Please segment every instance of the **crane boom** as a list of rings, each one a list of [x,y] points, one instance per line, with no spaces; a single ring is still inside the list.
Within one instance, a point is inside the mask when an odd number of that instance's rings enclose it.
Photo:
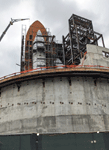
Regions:
[[[0,42],[4,36],[11,25],[13,25],[14,22],[22,21],[27,20],[29,20],[29,18],[21,19],[12,19],[11,17],[11,20],[6,28],[0,37]]]

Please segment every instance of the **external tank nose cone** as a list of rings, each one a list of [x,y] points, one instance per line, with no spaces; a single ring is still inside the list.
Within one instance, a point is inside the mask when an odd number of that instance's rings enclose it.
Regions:
[[[37,49],[38,47],[43,48],[44,48],[44,43],[43,45],[44,41],[44,37],[43,39],[42,34],[40,30],[38,30],[38,31],[35,38],[33,42],[33,49]]]

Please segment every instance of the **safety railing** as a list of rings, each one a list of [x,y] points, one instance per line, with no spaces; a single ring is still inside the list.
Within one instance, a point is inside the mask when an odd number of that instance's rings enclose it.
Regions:
[[[67,68],[65,69],[70,68],[97,68],[95,69],[99,68],[104,69],[109,69],[109,67],[96,65],[63,65],[61,66],[57,66],[43,67],[39,67],[34,69],[22,71],[23,72],[18,72],[7,75],[0,78],[0,80],[3,80],[10,77],[16,76],[21,74],[25,74],[31,72],[40,71],[45,70],[56,69],[60,69],[65,68],[63,69]]]

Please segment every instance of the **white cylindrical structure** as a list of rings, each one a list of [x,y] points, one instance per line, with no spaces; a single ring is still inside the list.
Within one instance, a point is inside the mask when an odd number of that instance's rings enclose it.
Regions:
[[[46,65],[46,59],[44,58],[46,58],[44,50],[45,49],[44,44],[44,39],[40,30],[38,30],[37,34],[33,43],[33,51],[34,49],[33,56],[33,69],[35,69],[39,67],[45,67]]]

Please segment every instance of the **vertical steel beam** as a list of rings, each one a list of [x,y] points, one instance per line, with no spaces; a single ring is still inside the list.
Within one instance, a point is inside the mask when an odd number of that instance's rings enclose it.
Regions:
[[[65,62],[65,46],[64,42],[65,42],[64,36],[62,36],[63,49],[63,59],[64,65],[66,65]]]
[[[72,63],[73,65],[73,48],[72,39],[71,28],[70,19],[69,21],[69,32],[70,44],[71,55]]]
[[[80,48],[79,41],[78,32],[77,25],[75,25],[76,30],[76,34],[77,40],[76,38],[77,42],[77,45],[78,53],[80,53]]]
[[[103,36],[101,36],[103,45],[104,49],[105,47]]]

